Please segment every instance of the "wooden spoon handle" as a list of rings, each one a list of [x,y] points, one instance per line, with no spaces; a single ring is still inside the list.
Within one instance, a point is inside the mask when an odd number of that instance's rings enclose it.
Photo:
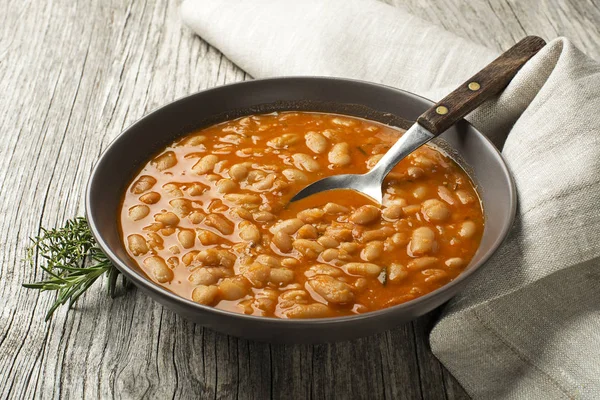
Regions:
[[[416,121],[436,136],[442,133],[480,105],[485,101],[505,88],[521,67],[541,49],[546,45],[544,40],[535,36],[527,36],[493,61],[471,78],[425,112]]]

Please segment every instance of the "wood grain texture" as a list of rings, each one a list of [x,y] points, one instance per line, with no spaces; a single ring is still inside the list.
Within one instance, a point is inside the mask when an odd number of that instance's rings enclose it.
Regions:
[[[434,358],[427,345],[427,335],[435,314],[379,335],[351,342],[310,346],[283,346],[244,341],[203,329],[178,317],[135,290],[113,301],[107,297],[105,283],[96,284],[69,314],[61,308],[49,324],[42,321],[54,295],[22,289],[21,283],[41,279],[40,272],[21,263],[29,236],[37,234],[42,226],[58,226],[66,219],[83,213],[83,195],[90,170],[104,148],[122,129],[151,110],[174,99],[205,88],[250,78],[215,50],[180,24],[177,1],[107,0],[68,1],[0,0],[0,208],[0,398],[250,398],[349,398],[466,399],[464,391]],[[562,0],[554,3],[507,0],[475,1],[394,0],[393,3],[478,43],[500,50],[508,47],[526,34],[538,34],[547,40],[564,33],[591,56],[600,59],[600,8],[591,0]]]
[[[596,60],[600,62],[600,46],[598,45],[600,36],[600,2],[596,0],[539,0],[535,1],[519,0],[476,0],[472,1],[456,0],[382,0],[387,3],[403,8],[412,14],[440,26],[453,33],[499,52],[505,50],[527,35],[536,35],[548,41],[560,36],[565,36],[584,52]]]
[[[541,50],[547,44],[544,40],[536,36],[527,36],[499,56],[489,64],[422,114],[416,121],[436,136],[442,133],[478,107],[484,102],[504,89],[525,63]],[[473,84],[477,85],[471,88]]]

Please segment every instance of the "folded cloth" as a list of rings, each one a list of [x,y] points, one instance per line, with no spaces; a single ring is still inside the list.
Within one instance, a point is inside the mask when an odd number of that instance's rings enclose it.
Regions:
[[[465,290],[449,303],[430,335],[431,349],[474,398],[600,398],[600,194],[600,66],[575,48],[567,39],[559,38],[552,41],[525,65],[501,95],[486,103],[467,118],[500,148],[515,178],[519,202],[518,214],[509,238],[473,279]],[[186,0],[181,7],[182,20],[197,33],[255,78],[289,75],[318,75],[349,77],[387,84],[437,100],[497,56],[494,52],[466,41],[391,6],[372,0],[287,1],[283,0]]]

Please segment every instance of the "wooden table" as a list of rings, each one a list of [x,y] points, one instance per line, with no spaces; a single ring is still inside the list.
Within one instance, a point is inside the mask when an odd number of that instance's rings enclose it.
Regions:
[[[83,194],[90,169],[110,141],[128,125],[151,110],[174,99],[213,86],[250,78],[214,49],[180,24],[177,1],[157,0],[22,1],[0,0],[0,190],[3,196],[0,205],[0,299],[0,397],[133,398],[266,398],[273,397],[450,399],[467,398],[465,392],[433,356],[427,346],[427,332],[435,318],[433,314],[379,335],[351,342],[310,346],[285,346],[248,342],[216,333],[187,322],[134,289],[116,300],[106,297],[106,281],[95,285],[69,314],[62,308],[48,324],[42,320],[55,295],[22,289],[21,283],[42,279],[41,271],[28,268],[22,261],[29,237],[84,212]],[[398,0],[393,3],[465,37],[500,51],[526,34],[538,34],[548,39],[565,34],[592,57],[600,60],[600,7],[596,0],[529,1],[499,0],[465,2],[461,0]]]

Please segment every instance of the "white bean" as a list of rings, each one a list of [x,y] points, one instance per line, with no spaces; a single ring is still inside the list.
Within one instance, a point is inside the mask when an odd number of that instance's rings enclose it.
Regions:
[[[428,277],[426,279],[425,277],[425,282],[439,281],[442,280],[446,279],[448,277],[448,273],[446,271],[439,269],[428,269],[423,271],[420,273]]]
[[[309,277],[309,278],[314,276],[321,275],[326,275],[334,277],[340,277],[344,275],[343,271],[338,268],[329,265],[323,264],[316,264],[308,269],[305,273],[305,276]]]
[[[295,233],[298,229],[304,225],[304,223],[301,219],[297,218],[292,219],[284,220],[278,223],[270,228],[271,233],[275,234],[278,232],[282,232],[286,234],[291,235]]]
[[[256,263],[257,262],[267,266],[274,268],[280,267],[281,263],[279,259],[276,257],[264,254],[260,254],[256,259]]]
[[[229,278],[224,278],[221,282],[218,287],[221,295],[223,299],[228,300],[237,300],[245,296],[248,290],[246,286],[239,279]]]
[[[289,168],[291,169],[286,169],[282,171],[282,173],[286,178],[288,180],[291,182],[306,182],[308,181],[308,177],[301,171],[297,169]]]
[[[192,250],[183,255],[181,259],[185,266],[187,266],[191,265],[194,262],[196,255],[200,252],[196,250]]]
[[[163,283],[169,282],[173,279],[174,275],[172,271],[161,257],[157,256],[152,256],[144,259],[144,265],[150,269],[154,277],[158,282]]]
[[[420,200],[427,198],[429,191],[427,187],[425,186],[419,186],[414,189],[413,190],[413,197]]]
[[[321,253],[321,257],[325,262],[329,262],[333,260],[338,258],[339,254],[339,250],[331,248],[327,249],[326,249]]]
[[[435,243],[435,234],[433,230],[428,227],[419,227],[413,231],[410,243],[410,250],[412,254],[417,255],[421,255],[432,251],[433,247]]]
[[[165,247],[163,247],[164,242],[160,235],[154,232],[151,232],[147,234],[148,238],[147,245],[154,250],[161,250]]]
[[[340,249],[348,253],[349,254],[353,254],[357,252],[359,248],[357,243],[352,242],[344,242],[340,244]]]
[[[300,319],[307,318],[318,318],[328,316],[330,313],[329,307],[323,304],[319,303],[314,303],[310,304],[298,304],[293,307],[288,309],[284,311],[284,315],[289,318],[296,318]]]
[[[269,281],[273,283],[278,285],[282,285],[284,286],[290,283],[294,280],[294,272],[287,268],[272,268],[270,271]]]
[[[157,203],[160,199],[161,197],[159,193],[155,192],[150,192],[140,196],[139,200],[147,204],[153,204]]]
[[[170,168],[177,164],[177,159],[175,153],[171,151],[162,154],[156,157],[151,163],[160,171],[162,171]]]
[[[428,268],[437,264],[438,260],[436,257],[422,257],[411,260],[407,265],[407,269],[412,270],[421,270],[427,268]]]
[[[206,174],[214,169],[215,166],[219,160],[218,156],[211,154],[212,155],[207,155],[201,158],[192,168],[195,173],[201,175]]]
[[[445,261],[445,265],[451,268],[457,268],[463,266],[465,262],[462,258],[456,257],[452,257],[454,258],[450,258]]]
[[[278,232],[274,234],[272,241],[275,246],[280,250],[285,253],[287,253],[291,251],[293,247],[292,243],[293,241],[290,235],[287,234],[281,231],[278,231]]]
[[[391,251],[401,246],[405,246],[409,243],[410,239],[407,233],[403,232],[397,232],[385,240],[385,251]]]
[[[260,196],[255,194],[239,193],[230,193],[223,195],[225,199],[239,205],[252,204],[260,204],[262,200]]]
[[[377,154],[370,157],[369,158],[366,163],[367,167],[369,170],[371,169],[380,161],[384,154]]]
[[[207,246],[217,244],[219,240],[219,236],[216,234],[208,230],[202,229],[197,229],[197,236],[202,245]]]
[[[194,258],[194,260],[202,263],[207,266],[220,266],[229,268],[233,266],[236,260],[236,256],[226,250],[222,249],[213,249],[206,249],[198,252]]]
[[[355,289],[356,290],[360,292],[366,289],[368,284],[368,280],[365,278],[364,278],[361,277],[356,279],[353,285]]]
[[[424,171],[422,168],[416,167],[410,167],[407,169],[407,173],[409,177],[413,179],[417,179],[423,176],[424,175]]]
[[[395,220],[399,219],[402,215],[403,213],[402,208],[403,210],[403,206],[398,204],[392,204],[384,209],[382,213],[383,217],[388,220]]]
[[[438,195],[442,200],[451,205],[454,205],[456,202],[452,193],[446,186],[439,185],[441,186],[438,186]]]
[[[354,301],[354,294],[351,286],[332,277],[327,275],[318,275],[308,281],[309,285],[313,288],[313,290],[329,302],[338,304],[345,303],[349,303]]]
[[[255,225],[251,223],[246,221],[246,224],[240,224],[240,228],[239,235],[241,239],[248,242],[255,243],[255,244],[259,242],[261,238],[261,234],[259,229]]]
[[[372,241],[367,243],[361,253],[361,258],[366,261],[373,261],[379,258],[383,253],[384,247],[383,242],[379,241]]]
[[[346,228],[340,227],[336,227],[329,225],[331,226],[328,226],[325,232],[326,235],[332,237],[337,240],[341,242],[344,241],[349,241],[353,239],[352,230]]]
[[[351,163],[352,160],[349,153],[349,147],[348,143],[344,142],[335,144],[331,150],[328,155],[328,161],[338,167],[345,166]]]
[[[310,156],[302,153],[297,153],[293,155],[292,154],[292,158],[296,167],[296,168],[310,172],[315,172],[320,170],[320,164]]]
[[[282,293],[279,297],[281,301],[279,305],[283,308],[287,308],[291,307],[296,304],[306,304],[310,297],[308,293],[304,290],[300,289],[291,289],[293,290],[288,290]]]
[[[293,268],[298,267],[300,263],[297,259],[293,258],[285,258],[281,260],[281,265],[285,267]]]
[[[179,261],[178,257],[172,256],[167,259],[167,263],[171,269],[175,268],[179,263]],[[171,247],[175,247],[177,246],[173,246]],[[179,250],[178,247],[177,250]]]
[[[217,268],[211,268],[201,267],[193,270],[193,272],[189,275],[188,279],[192,284],[197,285],[212,285],[218,282],[218,281],[224,274]]]
[[[371,263],[364,263],[352,262],[344,265],[343,268],[349,274],[365,276],[376,277],[381,273],[382,268],[378,265]]]
[[[318,242],[306,239],[297,239],[293,241],[293,247],[299,252],[305,256],[311,258],[316,259],[319,255],[325,249]]]
[[[395,263],[393,263],[388,267],[388,271],[387,280],[394,283],[397,283],[401,281],[408,276],[408,273],[403,265]]]
[[[339,246],[340,244],[338,241],[331,237],[324,235],[317,239],[317,242],[326,248],[335,248]]]
[[[217,190],[220,193],[230,193],[238,189],[238,185],[232,180],[227,178],[219,180],[216,184]]]
[[[378,229],[363,231],[360,237],[360,241],[364,243],[369,242],[376,240],[382,240],[387,238],[394,234],[395,230],[391,227],[385,226]]]
[[[315,239],[319,238],[317,229],[312,225],[308,224],[304,224],[297,232],[297,238],[304,239]]]
[[[363,225],[367,225],[376,221],[379,217],[381,212],[379,208],[371,205],[365,205],[360,207],[353,212],[349,218],[349,220],[357,224]]]
[[[350,127],[356,125],[356,121],[353,120],[348,118],[339,117],[335,117],[331,119],[331,122],[336,125],[342,125],[340,126]]]
[[[466,221],[462,223],[459,233],[461,237],[466,238],[471,238],[476,233],[477,229],[477,228],[476,224],[472,221]]]
[[[267,281],[269,279],[270,275],[271,268],[265,265],[258,263],[252,263],[246,270],[243,274],[244,277],[249,280],[252,285],[256,287],[260,287],[264,285]]]
[[[324,153],[327,149],[328,142],[326,138],[322,135],[316,132],[308,132],[305,136],[306,146],[312,151],[318,154]]]
[[[143,205],[137,205],[130,208],[129,208],[128,212],[129,218],[133,220],[133,221],[137,221],[144,218],[149,214],[150,210],[149,206]]]
[[[148,251],[148,247],[145,239],[141,235],[137,234],[132,234],[127,237],[128,245],[131,252],[134,256],[145,255]]]
[[[252,188],[256,191],[263,191],[271,189],[273,185],[276,178],[276,174],[270,174],[258,181],[253,184],[252,183]]]
[[[182,197],[183,193],[177,184],[172,183],[168,183],[164,185],[163,185],[162,189],[169,195],[172,197]]]
[[[444,221],[451,217],[451,212],[446,203],[436,199],[431,199],[423,202],[422,204],[421,211],[428,221]]]
[[[181,198],[176,199],[172,199],[169,203],[173,208],[173,212],[180,218],[184,218],[192,212],[193,208],[192,204],[189,200]]]
[[[209,286],[201,285],[195,288],[192,293],[192,300],[200,304],[208,305],[212,305],[218,294],[220,290],[216,286],[212,285]]]
[[[157,214],[154,217],[155,221],[159,222],[166,226],[171,227],[175,227],[180,221],[179,217],[174,213],[172,212],[165,212]]]
[[[236,207],[231,209],[230,210],[232,214],[232,215],[236,215],[241,218],[246,220],[249,221],[252,219],[252,213],[248,210],[244,208],[240,207]]]
[[[236,164],[230,167],[229,172],[228,172],[230,177],[234,180],[239,182],[245,179],[247,176],[249,172],[248,167],[246,164],[242,163],[243,164]]]
[[[259,211],[252,214],[252,218],[257,222],[269,222],[275,219],[275,215],[267,211]]]
[[[203,143],[206,139],[206,136],[199,134],[195,134],[187,137],[181,141],[176,145],[180,146],[198,146]]]
[[[202,222],[205,219],[206,215],[202,212],[198,210],[195,210],[190,213],[188,217],[189,219],[192,224],[198,224]]]
[[[154,177],[146,175],[143,175],[136,181],[134,183],[131,187],[130,191],[135,194],[140,194],[152,188],[157,181]]]
[[[187,249],[193,247],[195,242],[195,235],[194,231],[187,229],[181,229],[178,233],[177,237],[179,242],[183,247]]]
[[[233,233],[234,229],[233,223],[223,216],[219,214],[210,214],[204,219],[204,224],[208,226],[217,229],[221,233],[225,235],[229,235]]]
[[[335,214],[346,213],[350,210],[346,207],[335,203],[328,203],[324,206],[323,210],[328,214]]]
[[[315,223],[319,221],[324,215],[325,213],[326,212],[318,208],[310,208],[312,209],[307,209],[302,211],[297,214],[297,218],[301,220],[306,223]]]
[[[427,157],[422,155],[417,155],[413,157],[413,163],[418,166],[424,168],[431,167],[435,166],[435,162]]]
[[[271,147],[279,149],[288,148],[300,142],[302,138],[298,134],[288,133],[273,139],[266,143]]]
[[[469,192],[462,190],[458,190],[455,192],[457,197],[458,197],[462,204],[469,204],[475,202],[476,198],[469,193]]]

